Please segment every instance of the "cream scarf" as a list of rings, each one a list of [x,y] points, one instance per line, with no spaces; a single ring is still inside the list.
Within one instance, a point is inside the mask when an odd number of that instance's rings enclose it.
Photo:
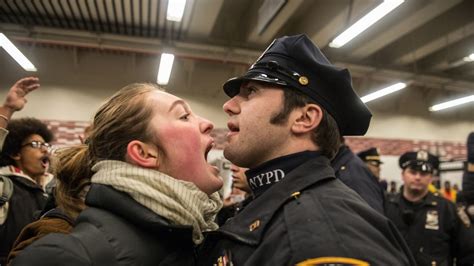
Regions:
[[[155,170],[138,167],[124,162],[112,160],[105,160],[94,165],[92,169],[95,173],[92,177],[91,182],[100,184],[109,185],[120,191],[125,192],[142,205],[148,208],[159,215],[169,220],[172,224],[193,226],[193,240],[197,245],[203,241],[203,236],[202,232],[216,230],[219,226],[214,222],[217,212],[222,208],[222,201],[217,191],[209,196],[203,192],[193,183],[176,179],[160,172]]]

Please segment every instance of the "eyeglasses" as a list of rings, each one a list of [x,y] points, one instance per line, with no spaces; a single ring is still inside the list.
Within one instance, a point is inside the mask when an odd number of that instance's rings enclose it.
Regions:
[[[24,144],[20,147],[24,147],[29,146],[33,148],[40,149],[42,148],[46,149],[49,153],[52,149],[52,145],[48,143],[44,143],[39,141],[32,141],[32,142]]]

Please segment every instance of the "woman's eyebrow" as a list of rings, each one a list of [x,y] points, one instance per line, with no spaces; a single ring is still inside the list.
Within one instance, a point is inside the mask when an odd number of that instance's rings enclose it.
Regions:
[[[188,108],[186,104],[183,100],[175,100],[177,101],[173,102],[168,111],[169,112],[171,112],[176,106],[181,105],[187,110],[188,110]]]

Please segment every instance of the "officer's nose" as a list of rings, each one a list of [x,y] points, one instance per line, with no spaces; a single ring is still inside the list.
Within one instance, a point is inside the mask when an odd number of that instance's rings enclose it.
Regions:
[[[228,100],[223,106],[223,110],[230,116],[240,113],[240,108],[238,98],[238,96],[234,96],[234,97]]]

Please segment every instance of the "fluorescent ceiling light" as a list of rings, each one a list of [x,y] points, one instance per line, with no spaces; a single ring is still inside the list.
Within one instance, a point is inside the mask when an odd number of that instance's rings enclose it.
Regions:
[[[433,112],[438,111],[452,107],[467,103],[472,102],[474,102],[474,95],[469,95],[471,96],[468,96],[453,100],[438,104],[434,105],[429,108],[429,110]]]
[[[395,92],[404,88],[407,86],[406,83],[396,83],[396,84],[389,86],[385,88],[369,94],[363,97],[361,97],[361,99],[363,103],[367,103],[368,102],[384,96],[391,93]]]
[[[169,0],[168,3],[167,16],[167,20],[179,22],[182,20],[183,15],[186,3],[186,0]]]
[[[0,47],[3,47],[8,54],[24,69],[27,71],[38,71],[35,67],[17,48],[3,33],[0,33]]]
[[[174,55],[172,54],[162,53],[158,72],[157,79],[157,83],[160,85],[167,85],[169,81],[170,76],[174,60]]]
[[[474,60],[474,53],[470,54],[470,55],[463,58],[464,61],[469,62],[473,62]]]
[[[368,28],[394,9],[404,2],[404,0],[385,0],[384,2],[375,8],[339,35],[329,44],[330,47],[337,48],[341,47],[350,41]]]

